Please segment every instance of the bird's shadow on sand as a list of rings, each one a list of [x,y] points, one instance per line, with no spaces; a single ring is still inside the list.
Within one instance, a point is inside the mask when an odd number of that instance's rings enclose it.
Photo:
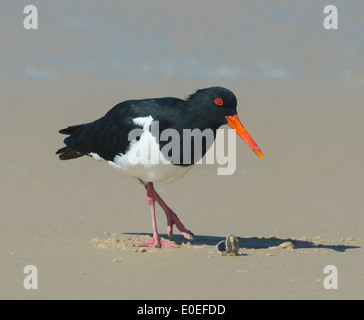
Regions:
[[[287,242],[291,242],[295,249],[328,249],[333,250],[339,252],[344,252],[349,249],[354,249],[361,248],[361,246],[352,245],[348,245],[343,243],[337,244],[328,244],[322,243],[325,241],[314,241],[310,239],[305,240],[293,239],[289,238],[265,237],[245,237],[235,236],[239,241],[239,247],[242,249],[267,249],[272,247],[276,247],[283,243]],[[221,241],[227,240],[225,237],[202,235],[195,235],[192,241],[186,239],[181,235],[174,235],[174,239],[176,243],[182,243],[191,242],[192,245],[200,246],[205,245],[215,246]],[[151,237],[154,235],[150,233],[124,233],[130,235],[139,235],[137,236],[146,235]],[[165,234],[159,234],[163,238],[168,239],[168,236]]]

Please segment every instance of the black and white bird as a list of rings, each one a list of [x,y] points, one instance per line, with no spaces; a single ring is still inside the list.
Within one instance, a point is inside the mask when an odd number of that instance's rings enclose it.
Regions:
[[[165,212],[167,219],[167,234],[172,240],[174,224],[187,239],[193,239],[193,233],[186,228],[179,219],[174,211],[170,209],[154,189],[153,182],[173,182],[183,177],[191,168],[207,151],[211,144],[206,139],[202,139],[199,146],[193,139],[187,142],[182,139],[184,130],[210,130],[214,140],[218,128],[226,124],[232,128],[260,158],[264,158],[263,153],[250,136],[239,119],[237,113],[237,101],[235,95],[228,89],[221,87],[212,87],[198,90],[185,100],[171,97],[125,101],[116,105],[101,118],[92,122],[68,127],[58,132],[69,135],[64,141],[66,146],[56,152],[61,160],[67,160],[85,156],[89,156],[97,160],[105,160],[113,167],[140,180],[146,188],[148,203],[151,209],[153,228],[153,238],[150,242],[139,244],[137,246],[174,246],[175,244],[161,240],[158,233],[155,214],[155,200]],[[180,137],[172,143],[173,134]],[[194,156],[197,150],[200,157]],[[179,153],[173,154],[176,149]]]

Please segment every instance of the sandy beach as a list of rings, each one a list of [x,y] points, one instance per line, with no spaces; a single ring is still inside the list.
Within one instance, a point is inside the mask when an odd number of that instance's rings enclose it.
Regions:
[[[9,17],[5,21],[14,27],[13,32],[18,38],[3,36],[2,42],[9,45],[1,48],[0,82],[2,90],[0,126],[1,130],[0,239],[0,299],[298,299],[363,299],[364,267],[364,170],[363,162],[364,152],[363,66],[353,50],[363,56],[363,44],[352,43],[352,57],[337,62],[337,70],[347,70],[343,78],[337,78],[322,63],[328,60],[315,51],[320,45],[318,40],[312,47],[317,56],[310,58],[311,71],[291,79],[279,79],[261,75],[219,80],[217,76],[210,79],[169,73],[154,81],[149,80],[101,79],[89,70],[72,65],[72,59],[64,66],[36,55],[31,59],[20,51],[41,44],[40,52],[46,50],[50,22],[43,20],[43,27],[29,35],[11,19],[10,14],[23,9],[21,4],[8,6]],[[152,225],[144,187],[134,178],[121,174],[108,165],[86,157],[70,161],[60,161],[54,152],[63,145],[63,137],[57,131],[67,126],[92,121],[102,116],[117,103],[126,99],[169,96],[184,98],[196,90],[214,85],[225,86],[237,96],[239,117],[267,157],[262,161],[241,141],[237,138],[237,168],[233,176],[216,175],[216,165],[197,165],[182,179],[172,184],[155,184],[156,189],[195,236],[195,241],[187,241],[175,230],[178,248],[153,248],[137,249],[131,245],[143,241],[152,235]],[[220,256],[215,247],[231,233],[239,239],[240,250],[237,256]],[[24,268],[28,265],[36,266],[38,273],[38,289],[24,289]],[[48,68],[63,75],[54,79],[22,73],[21,67]],[[324,268],[330,264],[337,268],[338,289],[326,289]],[[282,50],[288,65],[308,63],[300,52]],[[166,238],[166,222],[164,212],[157,206],[158,230]],[[69,52],[67,37],[58,33],[59,49],[66,48],[63,58],[67,61]],[[322,38],[334,51],[343,34]],[[151,22],[150,33],[159,35],[158,25]],[[175,35],[188,44],[187,32]],[[281,32],[280,26],[273,26],[273,35]],[[319,6],[311,5],[312,12],[322,11]],[[240,55],[233,45],[229,50]],[[278,54],[272,44],[272,55]],[[129,4],[131,10],[139,11]]]

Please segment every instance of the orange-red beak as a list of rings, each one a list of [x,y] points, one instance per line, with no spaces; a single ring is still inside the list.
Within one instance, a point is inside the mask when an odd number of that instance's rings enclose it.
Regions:
[[[226,116],[226,118],[228,122],[228,126],[232,127],[231,128],[236,130],[236,132],[243,140],[260,158],[264,159],[265,156],[258,146],[251,137],[247,131],[242,124],[236,113],[234,116]]]

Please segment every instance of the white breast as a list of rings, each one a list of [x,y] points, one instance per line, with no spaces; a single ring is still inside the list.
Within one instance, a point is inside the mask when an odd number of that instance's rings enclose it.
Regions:
[[[151,133],[149,129],[153,119],[151,115],[147,117],[141,117],[133,119],[134,123],[142,128],[138,135],[140,140],[132,139],[126,152],[116,155],[113,161],[108,161],[111,166],[131,176],[136,177],[146,182],[172,182],[181,178],[193,167],[191,166],[181,166],[173,165],[160,151],[157,140]]]

